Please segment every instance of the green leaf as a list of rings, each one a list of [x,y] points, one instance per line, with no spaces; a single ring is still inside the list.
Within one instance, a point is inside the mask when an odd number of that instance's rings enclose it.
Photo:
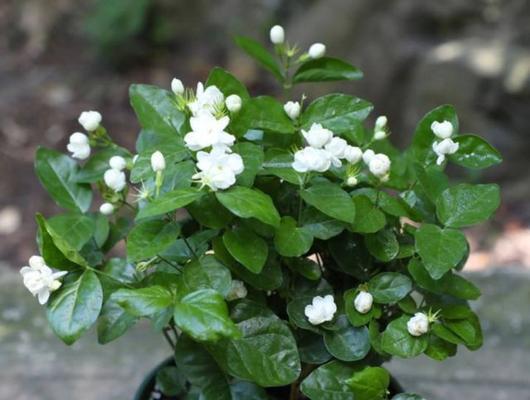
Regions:
[[[153,172],[150,160],[154,151],[162,149],[167,166],[164,175],[163,188],[165,189],[175,183],[174,179],[181,176],[181,183],[185,183],[188,187],[191,183],[191,175],[186,175],[191,169],[189,163],[179,163],[188,156],[189,152],[182,144],[182,139],[173,133],[169,140],[162,136],[157,135],[157,143],[154,147],[139,152],[138,156],[131,171],[130,180],[133,183],[141,183],[147,181],[146,185],[148,188],[155,178],[155,173]],[[183,167],[183,172],[179,169]]]
[[[165,366],[157,372],[156,377],[156,386],[164,395],[169,396],[176,396],[184,392],[186,388],[186,380],[182,375],[177,367],[173,366]]]
[[[350,137],[360,144],[363,140],[361,123],[369,114],[373,107],[370,103],[357,97],[341,94],[330,94],[325,96],[318,98],[310,104],[301,116],[301,121],[302,129],[308,130],[313,123],[320,123],[324,127],[333,131],[335,135]]]
[[[390,229],[384,229],[372,234],[367,234],[364,238],[365,245],[370,253],[377,259],[384,262],[388,262],[394,259],[399,254],[399,245],[395,233]]]
[[[306,253],[311,248],[313,241],[313,236],[303,228],[298,228],[295,220],[291,217],[282,217],[280,226],[276,231],[274,239],[274,245],[279,254],[286,257],[297,257]]]
[[[136,261],[148,259],[161,253],[169,247],[177,238],[180,232],[180,228],[176,223],[159,220],[151,220],[140,223],[133,228],[129,234],[127,245],[127,256],[130,261]]]
[[[390,383],[390,375],[384,368],[378,367],[366,367],[361,370],[355,371],[352,377],[347,380],[347,384],[352,388],[355,395],[355,400],[382,400],[387,398],[387,390]]]
[[[458,320],[448,320],[444,321],[444,326],[461,339],[470,350],[475,350],[482,346],[483,338],[482,331],[478,317],[474,314],[473,314],[466,319]]]
[[[37,241],[39,248],[39,252],[46,262],[46,264],[62,270],[70,270],[76,267],[74,263],[64,256],[60,249],[56,246],[47,230],[46,220],[44,218],[41,214],[36,214],[35,218],[38,225],[37,237]]]
[[[95,223],[93,219],[87,216],[70,214],[58,215],[47,220],[46,222],[48,227],[52,229],[56,234],[60,236],[74,249],[78,251],[90,240],[95,231]]]
[[[348,379],[351,377],[355,370],[353,366],[337,361],[332,361],[319,367],[303,380],[301,387],[301,392],[311,400],[350,400],[354,399],[354,395],[352,387],[347,384]]]
[[[261,272],[266,262],[268,254],[268,244],[261,238],[248,229],[243,227],[237,227],[224,233],[223,238],[223,242],[226,248],[232,256],[240,263],[252,272],[257,274]]]
[[[250,56],[256,60],[259,64],[270,72],[282,83],[284,79],[282,73],[278,64],[273,56],[258,42],[250,38],[241,36],[236,36],[234,40],[236,44]]]
[[[142,128],[150,130],[159,135],[171,135],[184,134],[183,130],[186,120],[185,114],[178,109],[175,97],[171,92],[151,85],[137,84],[130,85],[129,93],[130,101]]]
[[[324,344],[323,338],[320,334],[316,334],[308,331],[297,330],[296,337],[300,358],[303,363],[314,364],[319,365],[327,362],[333,357],[327,350]]]
[[[61,207],[74,212],[85,212],[89,209],[92,199],[92,193],[90,185],[77,183],[76,178],[78,171],[78,165],[74,160],[65,155],[54,150],[39,147],[36,152],[35,169],[40,182],[57,204]]]
[[[454,141],[460,145],[457,152],[449,156],[449,159],[453,162],[464,167],[474,169],[481,169],[496,165],[502,162],[502,157],[498,151],[486,141],[480,137],[473,135],[463,135],[455,137]]]
[[[386,330],[382,333],[381,342],[382,349],[389,354],[405,358],[411,358],[419,355],[425,351],[428,345],[428,335],[424,335],[417,337],[410,334],[407,329],[407,323],[410,318],[407,314],[402,316],[394,320],[387,326]]]
[[[227,71],[219,67],[214,67],[210,72],[207,79],[206,83],[206,87],[214,85],[219,88],[226,98],[230,95],[235,94],[242,98],[244,104],[246,99],[247,101],[250,97],[250,96],[245,86],[235,77]]]
[[[345,228],[345,224],[336,220],[336,219],[329,217],[312,207],[307,207],[302,214],[302,223],[303,229],[314,237],[323,240],[327,240],[340,234]]]
[[[292,121],[285,112],[281,103],[273,97],[267,96],[258,96],[247,101],[238,113],[233,118],[230,126],[231,132],[240,137],[246,134],[249,129],[262,130],[282,134],[290,135],[294,133],[294,126]]]
[[[500,196],[499,187],[495,184],[480,184],[476,185],[468,184],[460,184],[445,190],[437,200],[436,205],[437,216],[444,225],[454,228],[459,228],[473,225],[485,221],[491,217],[500,204]]]
[[[201,392],[200,400],[233,400],[231,396],[226,375],[220,370],[218,365],[212,357],[202,345],[194,341],[188,335],[181,335],[175,346],[175,362],[180,371],[193,386],[200,388]]]
[[[98,343],[102,344],[106,344],[116,339],[121,336],[131,327],[137,322],[137,317],[134,316],[128,313],[119,305],[113,301],[107,301],[102,308],[101,314],[98,320],[97,331]]]
[[[347,80],[355,80],[363,78],[363,73],[357,68],[342,60],[328,57],[322,57],[322,58],[311,60],[304,63],[300,66],[293,76],[293,83],[310,82],[334,81]]]
[[[384,228],[386,224],[386,219],[384,213],[377,208],[370,200],[369,198],[363,195],[353,197],[356,210],[356,215],[355,220],[352,225],[352,231],[362,233],[374,233]]]
[[[216,196],[220,203],[223,205],[235,215],[242,218],[255,218],[267,224],[277,227],[280,223],[280,217],[275,207],[271,198],[266,194],[258,190],[239,186],[236,186],[226,191],[216,192]]]
[[[96,274],[92,271],[86,270],[76,279],[67,283],[53,295],[47,309],[47,318],[55,334],[68,345],[73,344],[82,334],[88,330],[97,319],[102,306],[103,294],[101,285]]]
[[[252,314],[244,313],[238,320],[237,326],[242,333],[242,337],[238,339],[224,340],[208,346],[210,352],[221,366],[231,375],[239,379],[252,381],[262,387],[281,386],[287,385],[296,380],[300,374],[301,368],[296,342],[290,330],[285,323],[271,313],[261,313]]]
[[[268,396],[264,389],[258,386],[253,383],[244,381],[236,381],[231,384],[230,388],[232,396],[231,400],[269,400]]]
[[[429,335],[429,344],[425,352],[426,355],[431,358],[438,361],[442,361],[449,357],[456,355],[457,349],[457,345],[446,341],[434,335]]]
[[[187,210],[198,223],[204,226],[214,229],[219,229],[223,228],[233,220],[234,216],[226,208],[222,206],[213,193],[208,193],[187,206]]]
[[[425,167],[419,164],[415,164],[415,169],[416,175],[421,186],[423,191],[430,201],[434,204],[441,195],[443,191],[449,187],[448,176],[436,166],[431,166]]]
[[[355,277],[359,280],[365,280],[368,278],[373,267],[373,259],[363,244],[362,240],[362,236],[353,234],[348,232],[345,232],[338,236],[337,236],[328,242],[328,248],[330,253],[337,265],[338,270],[347,274]],[[333,262],[328,266],[334,267]]]
[[[341,221],[349,223],[353,223],[355,219],[355,206],[349,194],[343,190],[336,184],[328,182],[319,182],[306,189],[301,190],[300,194],[304,201],[310,205],[316,208],[325,214]]]
[[[457,230],[448,228],[442,229],[435,225],[428,224],[424,224],[415,231],[416,246],[416,250],[420,256],[425,267],[433,279],[439,279],[448,271],[452,268],[456,267],[466,254],[467,250],[467,242],[463,233]]]
[[[205,193],[194,188],[187,188],[185,189],[177,189],[162,195],[146,204],[138,213],[136,217],[136,220],[152,217],[168,213],[188,205],[203,196]]]
[[[230,319],[228,315],[228,308],[222,296],[216,291],[212,289],[202,289],[186,295],[178,301],[175,307],[173,316],[175,323],[181,330],[189,335],[196,340],[201,341],[216,341],[224,337],[239,337],[240,333],[237,327]]]
[[[369,338],[368,329],[365,327],[352,327],[345,315],[342,315],[337,318],[336,329],[324,332],[324,342],[327,349],[331,355],[342,361],[355,361],[363,359],[368,353],[371,347]]]
[[[173,304],[174,299],[172,293],[167,289],[161,286],[151,286],[146,288],[134,289],[122,289],[118,290],[111,295],[111,300],[118,304],[128,313],[136,317],[149,317],[156,313],[164,310]]]
[[[266,151],[263,166],[262,175],[273,175],[295,185],[300,186],[303,182],[303,176],[297,172],[291,167],[294,160],[293,154],[285,149],[271,148]]]
[[[110,168],[109,163],[110,158],[116,155],[126,158],[130,157],[130,154],[127,150],[120,147],[108,147],[110,148],[105,148],[92,155],[82,167],[78,170],[75,179],[78,183],[92,183],[103,179],[103,175],[106,170]]]
[[[310,280],[319,280],[322,275],[322,271],[320,265],[314,261],[307,258],[287,258],[283,261],[294,271],[298,273],[306,278]]]
[[[386,304],[395,303],[405,298],[412,289],[412,282],[407,276],[396,272],[383,272],[372,278],[368,283],[368,289],[376,302]]]
[[[180,297],[201,289],[214,289],[225,298],[231,287],[231,276],[229,270],[212,256],[203,256],[200,260],[196,260],[186,264],[182,272],[178,278],[178,296]]]
[[[261,146],[247,142],[240,143],[236,143],[231,149],[242,157],[244,166],[244,170],[237,178],[237,184],[243,186],[252,187],[254,180],[264,161],[264,153]]]

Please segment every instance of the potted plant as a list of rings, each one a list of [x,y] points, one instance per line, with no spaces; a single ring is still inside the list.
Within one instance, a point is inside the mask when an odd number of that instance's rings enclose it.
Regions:
[[[412,358],[422,354],[439,361],[455,355],[459,344],[475,351],[483,344],[480,322],[467,303],[481,296],[478,288],[460,275],[470,249],[461,229],[489,219],[500,203],[497,184],[450,183],[444,171],[447,163],[478,170],[501,162],[501,155],[481,137],[461,133],[454,107],[445,104],[427,113],[417,125],[410,147],[401,152],[389,142],[389,122],[381,115],[372,127],[365,123],[373,107],[368,101],[347,94],[333,93],[311,100],[289,98],[290,88],[298,83],[360,79],[363,73],[345,61],[325,56],[325,45],[315,44],[304,54],[284,40],[284,29],[276,25],[270,32],[274,53],[249,38],[236,37],[236,43],[279,81],[287,96],[282,102],[270,96],[252,97],[242,83],[222,68],[213,68],[206,81],[193,91],[174,78],[170,91],[149,85],[131,85],[130,100],[141,126],[134,154],[114,143],[97,111],[83,112],[78,120],[87,133],[72,133],[68,147],[71,156],[40,147],[36,155],[36,172],[45,189],[65,213],[47,218],[37,214],[39,256],[33,256],[21,272],[25,285],[46,307],[47,319],[56,335],[70,345],[96,323],[98,339],[103,345],[118,338],[140,319],[149,319],[170,345],[174,354],[147,378],[136,399],[286,399],[337,400],[420,399],[419,395],[403,393],[383,365],[392,357]],[[94,211],[93,192],[104,200],[98,211]]]

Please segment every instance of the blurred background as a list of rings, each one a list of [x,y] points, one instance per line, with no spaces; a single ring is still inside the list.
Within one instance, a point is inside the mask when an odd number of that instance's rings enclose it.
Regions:
[[[439,104],[452,103],[457,107],[462,132],[481,134],[499,149],[506,160],[501,166],[465,177],[473,181],[498,181],[502,187],[503,203],[493,222],[467,232],[473,250],[466,271],[484,290],[484,298],[475,306],[485,320],[486,346],[482,352],[465,354],[443,365],[427,360],[393,364],[396,375],[411,387],[420,389],[431,398],[530,399],[530,388],[527,373],[530,368],[530,317],[526,311],[530,302],[530,139],[530,0],[225,0],[220,1],[192,0],[0,0],[0,399],[29,399],[129,399],[144,373],[168,352],[148,328],[140,326],[132,336],[103,348],[95,344],[93,335],[68,349],[52,337],[45,325],[43,312],[21,286],[17,271],[36,250],[34,214],[37,210],[49,215],[57,209],[41,189],[32,167],[35,148],[40,144],[64,151],[69,134],[79,129],[77,118],[82,110],[93,109],[102,112],[105,125],[117,142],[132,149],[139,128],[128,102],[128,85],[138,82],[168,87],[174,75],[190,86],[205,78],[213,65],[221,65],[249,86],[252,94],[279,94],[274,82],[232,43],[233,34],[243,34],[267,42],[269,27],[278,23],[286,27],[287,39],[305,48],[317,41],[327,44],[328,54],[348,60],[362,69],[366,77],[359,82],[300,87],[310,97],[336,90],[366,98],[375,104],[374,116],[387,114],[394,143],[403,148],[409,143],[416,123],[422,115]],[[458,180],[463,171],[455,170],[452,175]],[[129,346],[141,337],[145,344]]]

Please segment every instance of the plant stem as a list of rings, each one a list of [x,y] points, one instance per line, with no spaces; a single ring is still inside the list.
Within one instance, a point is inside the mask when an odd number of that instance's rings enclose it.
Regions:
[[[298,390],[298,381],[296,381],[292,383],[290,387],[290,393],[289,400],[297,400],[298,398],[299,391]]]
[[[175,344],[172,339],[168,333],[167,328],[164,328],[162,331],[163,334],[166,340],[172,349],[173,350],[175,350]]]
[[[198,260],[199,259],[197,255],[185,237],[183,237],[183,240],[186,245],[190,251],[193,255],[196,260]]]
[[[171,266],[177,270],[177,271],[182,272],[181,267],[176,264],[175,264],[163,257],[159,255],[157,255],[157,257]]]

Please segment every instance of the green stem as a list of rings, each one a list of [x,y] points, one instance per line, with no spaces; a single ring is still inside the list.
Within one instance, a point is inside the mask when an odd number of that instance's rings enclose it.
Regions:
[[[189,243],[185,237],[183,237],[183,240],[185,244],[190,251],[193,255],[193,256],[197,261],[199,258]]]
[[[175,342],[173,342],[173,341],[167,330],[167,328],[164,328],[162,331],[163,334],[166,340],[174,352],[175,348]]]

